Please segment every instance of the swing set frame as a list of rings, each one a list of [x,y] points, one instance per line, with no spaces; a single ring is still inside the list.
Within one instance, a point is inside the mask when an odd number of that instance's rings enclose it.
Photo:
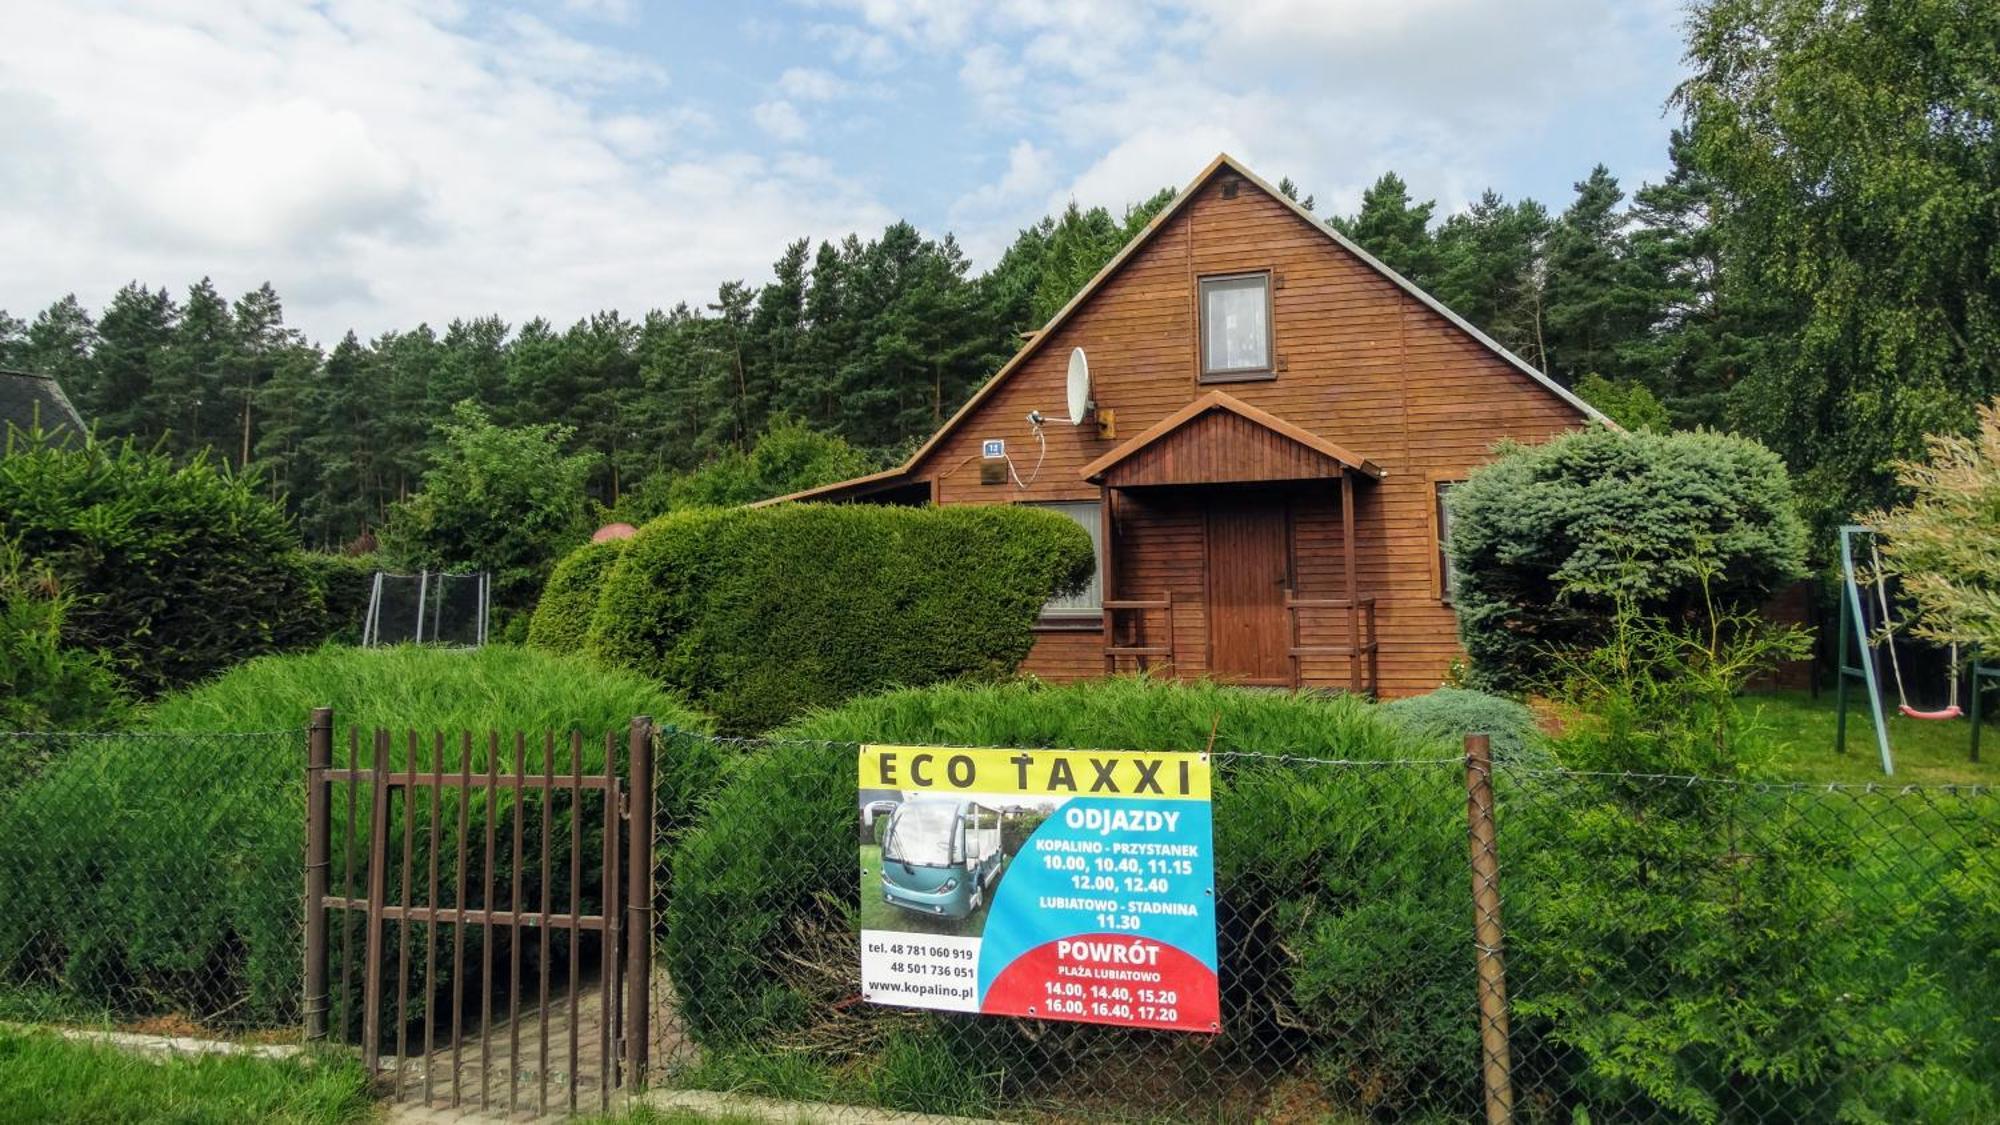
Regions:
[[[1844,591],[1839,604],[1839,638],[1835,664],[1837,668],[1835,749],[1846,753],[1847,696],[1850,679],[1861,679],[1869,702],[1870,712],[1884,774],[1894,776],[1894,762],[1888,735],[1880,682],[1879,657],[1867,637],[1867,625],[1854,556],[1854,541],[1861,536],[1875,536],[1876,529],[1863,525],[1842,525],[1839,534]],[[1970,663],[1968,712],[1971,722],[1970,760],[1980,762],[1983,691],[1990,681],[2000,681],[2000,666],[1984,664],[1976,650]],[[1958,671],[1955,666],[1951,671],[1955,690]],[[1898,667],[1897,678],[1900,696],[1902,678]],[[1888,628],[1885,594],[1884,629]],[[1886,641],[1893,647],[1893,634]],[[1876,555],[1878,582],[1880,565]]]

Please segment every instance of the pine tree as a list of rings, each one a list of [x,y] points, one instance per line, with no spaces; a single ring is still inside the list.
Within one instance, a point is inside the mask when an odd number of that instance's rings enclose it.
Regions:
[[[615,504],[621,485],[620,469],[624,459],[634,453],[642,439],[625,417],[642,386],[636,350],[638,327],[612,310],[595,314],[573,326],[563,337],[563,361],[569,373],[566,380],[576,397],[564,418],[573,430],[572,449],[587,450],[595,455],[589,477],[591,489],[605,505]]]
[[[1446,305],[1532,364],[1544,366],[1542,311],[1542,259],[1550,225],[1546,211],[1533,199],[1511,204],[1489,189],[1466,211],[1449,217],[1438,230],[1436,276],[1428,290]]]
[[[8,314],[5,309],[0,309],[0,370],[17,370],[26,367],[26,323]]]
[[[469,320],[455,319],[449,324],[441,342],[442,350],[437,375],[436,397],[445,404],[471,399],[494,411],[501,405],[505,390],[508,326],[496,315]]]
[[[1353,218],[1333,220],[1331,224],[1363,249],[1420,287],[1429,287],[1436,271],[1435,248],[1429,227],[1436,202],[1412,203],[1406,183],[1393,172],[1386,172],[1363,193],[1361,208]]]
[[[1621,345],[1645,333],[1657,318],[1662,296],[1642,265],[1633,259],[1626,230],[1627,220],[1619,205],[1625,197],[1616,180],[1601,163],[1575,187],[1576,197],[1555,223],[1548,241],[1545,319],[1546,371],[1568,386],[1583,375],[1593,372],[1615,380],[1629,375],[1621,361]]]
[[[234,345],[234,323],[227,303],[206,276],[190,288],[178,322],[155,379],[156,397],[170,432],[170,449],[184,456],[200,452],[219,440],[227,450],[229,404],[225,397],[225,362]]]
[[[71,393],[82,413],[105,435],[134,436],[155,440],[165,435],[172,415],[158,384],[173,340],[180,311],[165,289],[151,290],[135,281],[121,288],[105,308],[98,326],[98,339],[92,354],[94,373],[88,384]]]
[[[233,308],[233,346],[225,363],[228,392],[237,410],[238,440],[235,444],[234,462],[239,469],[248,466],[253,453],[259,394],[289,354],[304,344],[296,332],[284,325],[282,303],[272,286],[267,282],[238,299]]]
[[[98,338],[97,326],[74,294],[68,294],[46,309],[26,329],[22,351],[24,368],[54,378],[67,389],[72,388],[86,402],[97,402],[92,353]]]

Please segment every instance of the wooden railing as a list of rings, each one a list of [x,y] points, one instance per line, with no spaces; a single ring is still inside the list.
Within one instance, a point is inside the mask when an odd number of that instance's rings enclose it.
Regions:
[[[1171,590],[1163,598],[1107,600],[1102,603],[1105,670],[1107,674],[1114,675],[1119,671],[1118,663],[1121,658],[1133,660],[1138,670],[1146,671],[1152,658],[1162,658],[1170,668],[1175,665],[1174,618],[1175,597]],[[1147,616],[1151,611],[1163,614],[1163,642],[1148,642]],[[1121,613],[1132,626],[1129,644],[1122,639],[1119,630]]]
[[[1296,689],[1304,684],[1304,658],[1316,656],[1341,657],[1348,661],[1349,690],[1355,694],[1378,694],[1379,671],[1375,597],[1370,595],[1351,600],[1343,598],[1301,598],[1287,591],[1286,606],[1289,622],[1288,649],[1292,687]],[[1304,644],[1301,639],[1305,630],[1301,619],[1304,611],[1345,610],[1345,644]]]

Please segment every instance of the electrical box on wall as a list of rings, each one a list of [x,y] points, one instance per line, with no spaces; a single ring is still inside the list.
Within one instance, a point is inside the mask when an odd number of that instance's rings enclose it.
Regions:
[[[1117,436],[1114,410],[1100,408],[1093,412],[1097,427],[1097,435],[1099,439],[1113,439]]]
[[[1006,483],[1007,469],[1004,461],[984,461],[980,467],[980,484],[985,485],[999,485]]]

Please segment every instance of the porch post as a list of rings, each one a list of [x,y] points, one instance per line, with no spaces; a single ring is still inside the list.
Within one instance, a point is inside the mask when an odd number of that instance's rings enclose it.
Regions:
[[[1116,548],[1114,508],[1115,500],[1113,491],[1108,484],[1100,483],[1100,538],[1102,547],[1099,561],[1100,575],[1100,601],[1102,606],[1102,645],[1107,676],[1116,674],[1116,658],[1111,652],[1116,643],[1115,632],[1116,620],[1114,611],[1107,606],[1116,599],[1114,562]]]
[[[1344,567],[1348,630],[1348,651],[1350,667],[1350,692],[1358,696],[1362,689],[1356,548],[1355,537],[1355,494],[1352,471],[1343,466],[1340,477]]]

